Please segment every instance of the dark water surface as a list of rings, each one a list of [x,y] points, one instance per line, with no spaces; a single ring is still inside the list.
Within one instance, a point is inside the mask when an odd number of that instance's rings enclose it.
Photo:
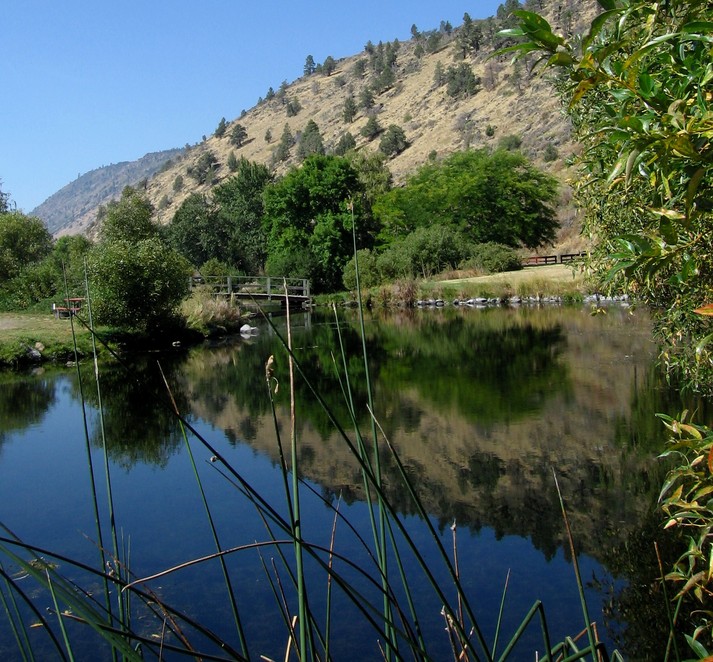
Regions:
[[[376,417],[397,452],[447,550],[452,551],[455,521],[460,573],[485,639],[492,643],[503,591],[507,581],[501,641],[506,641],[536,600],[543,601],[553,642],[578,633],[585,627],[553,476],[556,472],[568,509],[592,617],[610,652],[617,645],[628,657],[648,657],[665,645],[665,612],[657,606],[653,541],[661,526],[653,507],[664,471],[655,459],[663,444],[663,429],[654,412],[676,413],[683,405],[663,385],[653,366],[655,352],[645,312],[616,307],[594,317],[585,308],[422,310],[368,318],[366,338]],[[105,429],[117,528],[132,571],[139,578],[215,551],[189,455],[176,420],[160,404],[166,393],[155,362],[159,358],[178,405],[205,439],[281,514],[287,513],[274,424],[265,382],[265,361],[274,354],[277,418],[283,444],[289,446],[289,378],[284,350],[271,330],[262,324],[256,336],[171,356],[157,355],[136,360],[131,377],[118,367],[103,367],[101,381]],[[5,375],[0,383],[0,521],[23,541],[96,566],[98,554],[83,410],[86,418],[103,530],[109,523],[96,391],[91,366],[84,367],[81,386],[76,372],[41,371],[22,377]],[[359,466],[303,380],[298,378],[296,423],[299,473],[316,494],[302,488],[303,536],[328,547],[334,520],[333,503],[373,547]],[[278,589],[272,558],[285,592],[293,593],[274,547],[232,553],[227,560],[252,657],[283,658],[288,636],[273,591]],[[333,316],[299,316],[293,320],[295,353],[311,383],[353,439],[344,393],[339,341]],[[150,582],[158,596],[205,624],[237,648],[238,641],[219,565],[211,560]],[[249,502],[210,460],[212,453],[191,436],[190,443],[223,549],[269,539],[264,525]],[[380,659],[377,636],[356,609],[334,593],[331,649],[335,659]],[[454,591],[424,524],[400,482],[396,463],[382,452],[385,491],[451,600]],[[408,554],[406,570],[433,659],[451,659],[439,600]],[[346,316],[340,323],[359,428],[369,437],[366,382],[356,318]],[[365,568],[371,568],[369,555],[342,522],[336,528],[336,548]],[[101,659],[107,656],[86,631],[69,626],[77,659]],[[326,584],[322,572],[309,565],[310,597],[317,620],[325,619]],[[538,623],[532,623],[512,659],[531,659],[544,648]],[[3,607],[0,611],[0,659],[20,659]],[[29,630],[40,660],[58,658],[41,627]],[[17,582],[45,614],[52,598],[26,579]],[[379,603],[367,582],[344,564],[340,569],[367,598]],[[100,585],[61,561],[58,570],[97,592]],[[146,618],[145,635],[160,636],[160,626]],[[2,565],[11,576],[19,569],[7,558]],[[8,587],[0,580],[6,604]]]

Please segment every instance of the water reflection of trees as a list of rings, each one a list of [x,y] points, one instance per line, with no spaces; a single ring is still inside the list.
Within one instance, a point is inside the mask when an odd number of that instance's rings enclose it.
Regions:
[[[369,321],[366,341],[379,421],[396,447],[425,504],[445,528],[454,519],[473,530],[490,526],[498,536],[515,535],[527,537],[549,558],[565,545],[560,510],[551,474],[554,466],[573,510],[572,519],[581,532],[581,545],[595,556],[616,523],[634,524],[650,504],[661,476],[650,449],[663,442],[663,427],[655,425],[655,413],[668,395],[651,365],[648,327],[612,312],[605,334],[601,320],[559,309],[545,312],[482,311],[421,313],[414,311]],[[185,373],[196,412],[227,430],[231,439],[248,441],[275,457],[274,435],[260,427],[268,411],[263,362],[273,353],[278,359],[276,373],[283,386],[278,397],[281,420],[286,426],[287,380],[285,354],[267,331],[247,346],[191,356]],[[326,416],[302,382],[297,381],[300,472],[321,484],[325,494],[341,493],[347,501],[363,497],[358,467],[334,434]],[[332,321],[295,332],[295,351],[310,380],[347,428],[351,430],[333,355],[339,345]],[[361,427],[368,429],[365,383],[356,320],[342,322],[342,339],[348,359],[353,395]],[[381,457],[386,487],[400,485],[397,468],[386,452]],[[388,493],[402,513],[414,512],[408,496],[397,487]]]
[[[183,442],[179,423],[172,411],[167,390],[156,360],[140,358],[131,361],[128,371],[121,366],[103,367],[100,372],[100,380],[104,427],[108,454],[112,461],[127,469],[139,463],[155,464],[163,467]],[[188,408],[180,372],[180,361],[164,356],[161,360],[161,366],[180,411],[187,412]],[[98,405],[98,396],[93,371],[87,365],[82,371],[84,399],[88,404],[96,409]],[[102,447],[102,437],[97,415],[92,426],[91,442],[94,446]],[[79,386],[75,384],[75,397],[79,397]]]
[[[2,382],[2,396],[0,400],[0,445],[5,441],[9,433],[20,430],[40,422],[48,410],[56,401],[54,379],[44,377],[5,375]]]

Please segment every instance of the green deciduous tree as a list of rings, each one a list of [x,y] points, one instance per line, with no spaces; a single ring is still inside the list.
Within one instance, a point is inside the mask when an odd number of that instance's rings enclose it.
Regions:
[[[45,225],[39,218],[27,216],[19,212],[6,212],[0,214],[0,284],[16,276],[25,268],[33,263],[38,262],[48,255],[52,249],[52,238]]]
[[[263,271],[267,253],[267,243],[262,221],[264,211],[263,206],[263,190],[274,180],[267,166],[241,158],[236,169],[235,174],[213,190],[214,199],[217,205],[220,223],[226,223],[230,230],[230,263],[247,274],[257,274]]]
[[[8,193],[3,192],[1,186],[0,187],[0,213],[4,213],[10,211],[10,197]],[[2,180],[0,180],[0,186],[2,184]]]
[[[100,231],[101,241],[91,249],[88,258],[91,291],[98,322],[149,333],[171,322],[176,309],[188,292],[188,278],[191,272],[190,264],[183,256],[163,241],[157,227],[151,220],[152,207],[145,197],[127,186],[120,200],[109,204]]]
[[[158,228],[152,221],[153,207],[146,197],[131,187],[126,186],[122,192],[121,198],[117,201],[112,201],[108,203],[100,228],[99,234],[102,241],[111,241],[118,240],[137,241],[154,237],[158,235]]]
[[[478,243],[493,241],[515,247],[523,246],[533,248],[553,241],[558,224],[553,206],[557,197],[557,183],[554,178],[538,170],[521,154],[501,151],[493,153],[482,149],[454,154],[440,164],[426,164],[402,188],[394,189],[377,200],[374,205],[374,212],[383,227],[382,239],[387,242],[410,233],[416,229],[436,223],[458,230],[469,242]]]
[[[147,333],[161,329],[173,319],[176,309],[188,292],[191,267],[186,259],[155,236],[134,242],[122,239],[102,242],[91,250],[88,261],[93,307],[98,322]]]
[[[350,205],[354,204],[354,216],[357,222],[359,248],[370,241],[370,228],[365,226],[361,200],[362,187],[356,172],[345,158],[334,156],[313,155],[307,158],[300,168],[294,168],[281,180],[266,188],[264,197],[265,207],[265,226],[268,237],[268,259],[266,268],[270,274],[310,278],[316,291],[331,291],[340,287],[343,268],[352,253],[352,213]]]
[[[197,193],[193,193],[187,197],[176,211],[171,222],[166,230],[166,236],[169,244],[187,258],[196,268],[211,258],[216,258],[222,261],[229,260],[230,229],[221,220],[214,205],[210,203],[206,196]]]

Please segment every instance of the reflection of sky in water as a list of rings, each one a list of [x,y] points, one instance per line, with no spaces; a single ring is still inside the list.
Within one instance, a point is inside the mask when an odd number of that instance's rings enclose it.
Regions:
[[[91,541],[96,539],[80,411],[62,377],[56,381],[57,400],[41,422],[9,437],[0,460],[0,518],[21,538],[93,564],[97,555]],[[182,448],[163,469],[140,463],[128,471],[113,466],[112,479],[117,521],[131,547],[132,569],[141,576],[214,551],[187,454]],[[493,637],[495,616],[508,570],[512,571],[506,606],[504,635],[538,597],[545,600],[554,638],[579,628],[577,595],[571,567],[559,553],[549,563],[527,540],[509,535],[497,541],[491,529],[484,528],[475,536],[462,529],[458,533],[460,565],[464,583],[473,596],[476,614],[487,637]],[[264,528],[253,512],[207,461],[209,453],[196,445],[194,451],[214,516],[220,524],[221,541],[225,547],[266,539]],[[276,656],[283,643],[275,641],[274,606],[255,552],[242,552],[229,560],[244,601],[249,604],[247,630],[256,632],[252,641],[256,649]],[[206,569],[189,569],[155,582],[169,600],[172,587],[191,614],[211,622],[217,609],[213,625],[219,632],[230,632],[230,615],[220,606],[224,590],[215,563]],[[244,445],[227,445],[221,432],[201,423],[201,432],[221,449],[262,495],[274,503],[281,503],[282,486],[270,461]],[[370,632],[352,627],[357,617],[348,607],[337,603],[334,652],[337,659],[352,655],[374,637]],[[305,495],[305,537],[327,544],[333,516],[324,505]],[[427,600],[423,616],[425,630],[440,641],[443,637],[439,602],[433,599],[426,581],[413,568],[416,600]],[[361,530],[369,530],[364,503],[340,508]],[[434,546],[415,517],[405,520],[425,555]],[[102,512],[107,513],[101,455],[95,448],[92,452]],[[319,612],[324,589],[321,579],[315,596],[315,610]],[[542,647],[535,627],[526,647]],[[602,573],[596,562],[583,559],[585,573],[591,567]],[[337,544],[348,537],[345,527],[337,529]],[[449,550],[452,536],[447,529],[442,539]],[[441,572],[439,579],[448,587],[448,577]],[[598,598],[592,596],[593,610]]]
[[[21,431],[9,432],[0,452],[0,519],[22,538],[94,564],[97,555],[92,541],[96,539],[80,405],[75,400],[74,373],[55,379],[55,400],[42,419]],[[482,514],[483,526],[458,528],[458,548],[461,576],[487,640],[492,641],[498,609],[507,574],[511,570],[500,651],[513,628],[537,599],[544,601],[553,642],[582,630],[582,619],[572,566],[559,547],[549,559],[527,539],[488,527],[488,512]],[[111,466],[117,523],[131,549],[132,569],[138,576],[147,575],[214,550],[188,455],[182,442],[161,459],[165,466],[141,462]],[[227,559],[247,618],[246,627],[253,650],[275,657],[284,649],[283,633],[268,584],[255,551],[234,554]],[[153,587],[170,602],[183,605],[187,611],[233,641],[232,626],[218,565],[214,563],[184,570],[156,581]],[[192,447],[224,548],[266,539],[266,532],[253,510],[208,460],[211,453],[194,441]],[[282,481],[270,456],[234,439],[260,435],[252,426],[250,435],[241,434],[247,419],[237,422],[237,434],[223,432],[218,423],[198,422],[200,431],[264,497],[274,504],[284,504]],[[354,625],[360,617],[347,604],[335,604],[335,658],[375,657],[374,634]],[[421,615],[426,632],[442,644],[443,659],[450,658],[440,613],[441,605],[416,567],[408,566],[416,599],[423,605]],[[305,492],[305,538],[327,546],[334,513]],[[448,592],[450,581],[434,555],[434,544],[417,517],[407,516],[404,523]],[[370,541],[366,505],[358,501],[340,508]],[[95,445],[91,448],[102,517],[106,518],[105,483],[101,453]],[[345,525],[337,528],[337,546],[362,563],[369,563],[364,553],[355,547]],[[519,651],[531,659],[531,650],[543,650],[538,622],[534,621]],[[401,429],[415,430],[425,415],[416,405],[401,412]],[[580,560],[584,579],[606,578],[606,573],[596,561],[585,555]],[[592,617],[601,621],[602,596],[590,589],[588,597]],[[318,615],[322,613],[325,588],[321,577],[313,594],[313,608]],[[497,484],[508,468],[496,458],[493,471],[480,470]],[[451,554],[451,531],[444,525],[441,540]],[[483,458],[463,457],[464,466],[490,457],[485,450]],[[96,413],[91,411],[92,439],[96,439]],[[11,642],[1,626],[0,641]],[[367,583],[357,578],[359,587],[368,593]],[[263,552],[268,565],[275,552]],[[136,424],[137,437],[141,437],[142,427]],[[114,444],[130,444],[127,439]]]

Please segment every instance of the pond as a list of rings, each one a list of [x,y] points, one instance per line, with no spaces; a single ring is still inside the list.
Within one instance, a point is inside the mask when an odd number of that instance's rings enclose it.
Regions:
[[[328,632],[333,659],[379,659],[384,645],[383,621],[370,508],[359,463],[343,436],[356,443],[355,426],[362,434],[370,462],[373,418],[379,441],[383,497],[399,516],[389,520],[428,654],[433,659],[453,659],[442,609],[445,600],[458,604],[448,565],[454,565],[483,639],[501,651],[537,600],[542,600],[552,643],[585,629],[570,548],[555,484],[556,477],[567,509],[590,616],[610,653],[616,646],[628,657],[646,657],[665,646],[666,612],[651,597],[658,592],[653,541],[662,525],[654,507],[665,470],[656,460],[665,439],[655,412],[677,412],[683,406],[657,373],[647,313],[616,305],[595,316],[585,307],[409,310],[367,317],[364,331],[374,415],[372,420],[356,313],[293,315],[293,348],[303,374],[295,375],[295,425],[302,535],[317,553],[306,555],[304,575],[316,631]],[[225,572],[216,558],[182,568],[141,585],[155,596],[201,623],[239,652],[241,643],[223,573],[229,576],[248,655],[284,659],[291,617],[297,612],[292,581],[295,553],[292,543],[254,544],[289,538],[274,522],[289,519],[287,490],[291,489],[290,384],[287,356],[278,335],[287,336],[285,318],[274,318],[274,328],[258,322],[256,334],[169,355],[134,356],[129,372],[119,365],[102,366],[98,392],[91,367],[4,377],[0,394],[0,522],[21,540],[44,551],[36,553],[57,572],[96,596],[103,591],[101,579],[69,561],[112,566],[111,519],[121,556],[133,578],[143,578],[215,552],[216,545],[202,494],[222,549],[241,548],[225,556]],[[3,570],[46,618],[46,625],[26,630],[39,659],[61,659],[46,630],[61,638],[51,592],[34,585],[13,558],[1,558]],[[0,579],[0,658],[22,659],[6,610],[37,626],[38,618]],[[148,659],[172,622],[161,611],[155,616],[136,599],[131,615]],[[62,619],[76,658],[109,658],[75,612]],[[545,648],[537,616],[516,645],[512,659],[530,659]],[[408,603],[394,552],[387,553],[395,604],[407,611]],[[179,409],[204,444],[189,430],[186,438],[167,404],[164,376]],[[197,649],[231,657],[186,625],[185,637],[197,636]],[[398,631],[416,627],[412,616],[393,616]],[[328,584],[323,566],[329,562],[340,579]],[[167,659],[180,637],[165,637]],[[274,356],[268,391],[265,364]],[[406,474],[419,501],[403,486]],[[432,577],[418,565],[422,557]]]

